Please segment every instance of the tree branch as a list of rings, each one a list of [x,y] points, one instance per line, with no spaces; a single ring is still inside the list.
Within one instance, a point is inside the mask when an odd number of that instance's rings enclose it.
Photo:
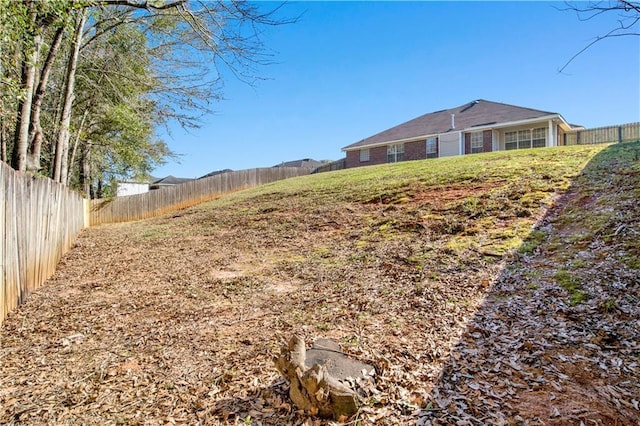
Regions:
[[[125,6],[139,9],[152,10],[165,10],[174,8],[187,2],[187,0],[178,0],[170,1],[166,3],[162,2],[161,4],[158,0],[153,1],[145,0],[101,0],[100,4],[104,5]]]
[[[604,35],[598,36],[570,58],[557,72],[561,73],[580,55],[599,42],[607,38],[633,36],[640,36],[640,31],[634,29],[640,20],[640,2],[619,0],[613,3],[608,1],[605,6],[601,4],[604,2],[589,2],[588,6],[583,7],[579,7],[567,1],[565,3],[567,7],[559,10],[576,12],[580,21],[587,21],[605,13],[614,12],[619,12],[618,26],[614,28]],[[582,16],[588,14],[586,17]]]

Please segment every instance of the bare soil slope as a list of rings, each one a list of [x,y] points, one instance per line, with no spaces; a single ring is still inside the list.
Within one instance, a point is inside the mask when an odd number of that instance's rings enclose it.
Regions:
[[[274,368],[272,358],[294,332],[308,340],[327,336],[341,342],[344,352],[376,366],[379,377],[353,424],[637,424],[640,420],[640,243],[640,143],[620,146],[533,150],[417,162],[305,177],[262,187],[152,220],[91,228],[83,232],[54,277],[8,318],[0,333],[0,422],[11,424],[330,424],[296,411],[287,397],[287,385]]]

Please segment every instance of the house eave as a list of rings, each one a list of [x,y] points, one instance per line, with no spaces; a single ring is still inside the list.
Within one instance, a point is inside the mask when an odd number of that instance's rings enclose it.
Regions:
[[[477,126],[466,128],[461,131],[465,132],[469,132],[485,130],[496,129],[519,126],[543,121],[554,120],[558,120],[560,125],[567,129],[572,128],[560,114],[549,114],[551,115],[542,116],[534,118],[522,120],[518,120],[509,122],[495,123],[481,126]]]
[[[352,147],[347,146],[341,149],[343,152],[354,151],[359,150],[365,148],[373,148],[395,144],[419,141],[423,139],[426,139],[430,137],[436,137],[439,135],[437,134],[429,134],[394,140],[380,142],[372,144],[369,144]]]
[[[357,151],[364,149],[374,148],[394,144],[419,141],[431,137],[436,137],[443,134],[458,132],[469,132],[504,128],[524,125],[543,121],[554,120],[558,120],[558,124],[566,131],[572,128],[570,124],[558,113],[522,120],[518,120],[507,122],[495,123],[479,126],[457,129],[452,129],[446,132],[421,135],[407,138],[385,141],[376,143],[350,147],[349,146],[342,148],[342,152]]]

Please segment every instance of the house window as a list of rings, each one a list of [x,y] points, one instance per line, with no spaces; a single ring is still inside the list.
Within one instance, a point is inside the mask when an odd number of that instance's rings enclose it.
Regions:
[[[519,130],[518,133],[518,148],[521,149],[526,148],[530,148],[531,146],[531,132],[528,128],[527,130]]]
[[[403,161],[404,157],[404,144],[394,144],[388,146],[387,151],[387,162],[390,163],[396,162]]]
[[[505,148],[506,150],[510,150],[517,149],[518,147],[518,132],[514,131],[515,132],[506,132],[505,135]]]
[[[437,158],[437,139],[435,138],[428,138],[426,141],[426,157],[429,158]]]
[[[521,130],[509,132],[505,132],[505,150],[544,147],[546,146],[546,141],[547,135],[545,127],[541,128]]]
[[[361,149],[360,152],[360,162],[368,162],[370,159],[370,151],[367,147],[366,149]]]
[[[546,145],[546,130],[543,126],[543,128],[537,128],[533,130],[532,145],[534,148],[545,147]]]
[[[483,142],[483,133],[481,132],[474,132],[476,133],[471,133],[470,137],[471,153],[481,153],[484,151]]]

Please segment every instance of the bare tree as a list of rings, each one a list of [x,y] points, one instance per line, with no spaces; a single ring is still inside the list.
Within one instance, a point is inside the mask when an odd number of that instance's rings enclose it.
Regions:
[[[560,10],[575,12],[581,21],[587,21],[602,15],[614,15],[618,24],[605,34],[599,35],[582,49],[570,58],[558,71],[563,72],[576,58],[599,42],[605,39],[617,37],[640,36],[640,2],[636,1],[614,0],[606,1],[591,1],[587,3],[565,2],[566,7]]]

